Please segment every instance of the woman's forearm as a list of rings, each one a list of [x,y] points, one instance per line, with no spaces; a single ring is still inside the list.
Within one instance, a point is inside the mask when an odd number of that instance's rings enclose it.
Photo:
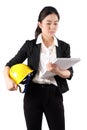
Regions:
[[[54,73],[62,78],[69,78],[71,74],[69,70],[63,70],[59,68],[56,64],[48,63],[47,66],[47,70]]]
[[[10,67],[6,66],[5,67],[3,73],[5,80],[9,78],[10,78],[9,75]]]
[[[69,70],[59,70],[59,69],[54,72],[59,76],[63,78],[69,78],[71,74]]]

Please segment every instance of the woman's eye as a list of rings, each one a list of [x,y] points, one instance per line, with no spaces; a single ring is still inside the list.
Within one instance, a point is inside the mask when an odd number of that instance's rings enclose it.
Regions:
[[[54,23],[54,25],[58,25],[58,23]]]
[[[51,25],[51,23],[47,23],[47,25]]]
[[[47,23],[47,25],[51,25],[53,23]],[[59,23],[55,23],[53,24],[57,26],[58,24]]]

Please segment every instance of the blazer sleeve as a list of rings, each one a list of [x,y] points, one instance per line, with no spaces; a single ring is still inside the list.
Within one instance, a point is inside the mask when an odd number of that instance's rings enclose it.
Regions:
[[[61,52],[60,50],[61,54],[61,57],[64,58],[70,58],[71,57],[71,53],[70,46],[69,44],[65,42],[60,40],[59,42],[59,46],[61,49],[60,48]],[[72,78],[73,74],[73,68],[71,67],[67,70],[69,70],[71,74],[69,78],[66,78],[70,80]]]
[[[6,67],[7,66],[11,67],[12,65],[16,65],[15,64],[24,62],[27,57],[27,49],[29,45],[29,42],[27,40],[19,50],[15,56],[9,61],[6,63]]]

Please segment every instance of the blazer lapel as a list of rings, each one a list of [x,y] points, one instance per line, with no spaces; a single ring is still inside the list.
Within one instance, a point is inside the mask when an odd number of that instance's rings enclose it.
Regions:
[[[33,57],[34,61],[33,59],[33,65],[36,70],[38,70],[40,58],[40,52],[41,44],[36,45],[34,47]],[[56,46],[56,54],[57,58],[61,58],[62,56],[61,45],[59,39],[58,42],[58,46]]]
[[[60,44],[60,41],[58,39],[58,46],[56,46],[56,54],[57,58],[61,58],[62,56]]]
[[[33,59],[33,64],[35,69],[38,70],[40,57],[40,52],[41,44],[39,44],[35,46],[34,49],[34,50],[33,54],[34,52],[33,57],[34,61]]]

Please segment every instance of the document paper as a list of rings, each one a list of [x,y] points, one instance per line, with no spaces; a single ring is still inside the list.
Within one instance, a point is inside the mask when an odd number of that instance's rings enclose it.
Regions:
[[[80,58],[59,58],[55,59],[52,63],[53,63],[57,64],[60,68],[60,69],[64,70],[69,68],[72,67],[72,66],[80,61]],[[55,74],[51,72],[47,71],[42,75],[43,80],[44,78],[48,78],[54,76]]]

